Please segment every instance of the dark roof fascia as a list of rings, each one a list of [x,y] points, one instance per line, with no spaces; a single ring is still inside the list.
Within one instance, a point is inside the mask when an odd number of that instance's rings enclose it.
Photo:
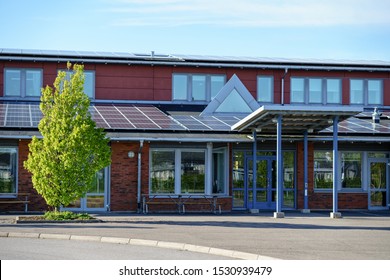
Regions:
[[[382,61],[365,61],[331,60],[320,60],[286,59],[278,58],[274,59],[260,58],[200,56],[178,56],[174,55],[154,56],[139,56],[129,53],[119,53],[115,56],[96,53],[96,55],[86,55],[82,53],[74,52],[67,53],[63,55],[57,54],[45,54],[45,51],[36,52],[22,51],[8,51],[0,48],[0,61],[52,62],[59,63],[71,62],[84,63],[109,64],[144,65],[157,66],[173,66],[178,67],[182,66],[201,67],[242,68],[271,69],[317,70],[338,71],[371,71],[390,72],[390,62]]]

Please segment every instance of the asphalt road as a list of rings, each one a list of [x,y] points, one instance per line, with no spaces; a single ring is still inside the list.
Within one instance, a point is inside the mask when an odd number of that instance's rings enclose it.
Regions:
[[[120,244],[113,244],[97,242],[66,240],[35,239],[29,238],[0,238],[0,259],[3,260],[143,260],[200,260],[216,260],[231,259],[231,258],[187,251],[152,247]]]
[[[284,219],[272,219],[272,213],[262,213],[255,215],[242,214],[220,215],[139,215],[133,214],[117,215],[97,215],[105,223],[91,224],[11,224],[12,216],[0,216],[0,232],[67,234],[95,236],[102,236],[174,242],[243,252],[280,259],[297,260],[390,260],[390,211],[378,212],[343,212],[343,219],[329,219],[329,212],[319,212],[307,214],[302,214],[298,212],[287,212]]]

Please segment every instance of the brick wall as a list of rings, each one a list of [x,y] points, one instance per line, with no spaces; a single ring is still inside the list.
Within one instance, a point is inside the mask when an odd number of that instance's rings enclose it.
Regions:
[[[137,191],[138,169],[137,165],[138,163],[138,153],[140,145],[139,142],[112,142],[111,146],[112,150],[111,177],[111,189],[110,193],[111,207],[111,211],[137,211]],[[148,193],[149,161],[149,144],[145,142],[142,151],[142,172],[141,181],[142,193]],[[134,158],[128,158],[128,152],[132,150],[135,154]]]

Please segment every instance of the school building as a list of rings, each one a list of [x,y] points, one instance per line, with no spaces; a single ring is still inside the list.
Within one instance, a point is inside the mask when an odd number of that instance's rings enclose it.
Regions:
[[[378,61],[313,60],[184,55],[167,55],[155,53],[129,53],[0,49],[0,212],[25,211],[44,211],[48,208],[41,196],[32,188],[31,175],[22,166],[28,155],[28,145],[34,135],[39,137],[38,124],[42,116],[39,107],[41,88],[53,84],[58,72],[66,69],[66,62],[83,64],[85,68],[85,92],[91,99],[90,113],[98,126],[104,128],[111,141],[112,164],[97,173],[95,183],[85,197],[64,208],[75,211],[98,212],[219,212],[272,210],[275,217],[282,217],[287,210],[329,210],[332,217],[339,217],[344,209],[388,210],[390,202],[389,184],[390,124],[390,62]]]

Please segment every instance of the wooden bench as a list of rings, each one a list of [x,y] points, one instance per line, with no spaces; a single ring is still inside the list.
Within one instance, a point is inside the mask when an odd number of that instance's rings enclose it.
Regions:
[[[18,193],[16,194],[10,194],[11,197],[11,195],[14,197],[1,198],[0,196],[0,204],[24,204],[24,212],[27,213],[28,211],[28,204],[30,203],[29,199],[28,201],[29,193]]]
[[[154,196],[148,196],[144,195],[142,199],[142,203],[143,213],[146,214],[149,212],[149,205],[173,205],[177,206],[177,211],[182,214],[180,199],[175,196],[168,195]],[[166,200],[155,200],[155,198],[161,198]]]
[[[218,202],[218,196],[196,195],[188,195],[184,196],[180,195],[144,195],[142,199],[142,205],[143,213],[146,214],[149,212],[149,205],[173,205],[177,206],[178,213],[182,214],[186,214],[186,206],[194,205],[197,206],[203,205],[204,206],[208,206],[211,212],[215,214],[217,213],[221,214],[221,209],[222,203]]]

